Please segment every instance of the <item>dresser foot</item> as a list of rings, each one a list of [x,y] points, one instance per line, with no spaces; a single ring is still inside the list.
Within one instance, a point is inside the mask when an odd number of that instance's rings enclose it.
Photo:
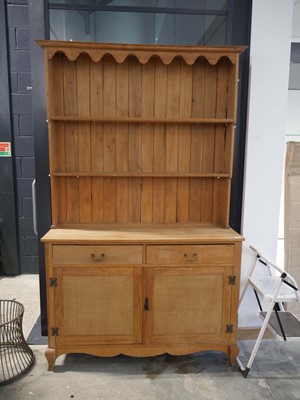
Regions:
[[[237,360],[236,360],[239,353],[239,347],[236,345],[230,345],[228,349],[228,353],[230,364],[233,367],[237,365]]]
[[[48,362],[48,371],[49,371],[53,370],[55,363],[56,358],[56,354],[55,349],[47,348],[45,352],[45,356]]]

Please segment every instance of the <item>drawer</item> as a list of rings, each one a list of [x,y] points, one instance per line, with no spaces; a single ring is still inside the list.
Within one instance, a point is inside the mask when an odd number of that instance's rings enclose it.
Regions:
[[[182,265],[190,263],[201,264],[233,264],[234,246],[232,245],[159,245],[148,245],[146,252],[146,262],[149,264],[177,264]]]
[[[132,245],[128,246],[114,245],[74,245],[53,245],[53,264],[130,264],[142,264],[142,246],[136,246]]]

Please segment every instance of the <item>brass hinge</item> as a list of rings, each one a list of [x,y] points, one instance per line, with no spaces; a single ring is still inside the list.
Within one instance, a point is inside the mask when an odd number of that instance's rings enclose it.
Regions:
[[[55,277],[51,277],[50,280],[50,287],[56,287],[57,285],[57,278]]]
[[[59,336],[59,328],[57,327],[52,327],[51,330],[51,335],[54,336]]]
[[[226,333],[233,333],[233,325],[231,324],[227,324],[226,329]]]
[[[228,280],[228,284],[231,285],[235,285],[236,283],[236,276],[229,276]]]

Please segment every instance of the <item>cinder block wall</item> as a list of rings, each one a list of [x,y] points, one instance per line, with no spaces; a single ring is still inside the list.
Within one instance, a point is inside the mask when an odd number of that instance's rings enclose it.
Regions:
[[[13,141],[16,185],[18,201],[18,229],[21,273],[38,273],[38,247],[37,238],[33,231],[32,206],[32,191],[31,193],[32,182],[35,176],[34,149],[34,143],[32,115],[31,77],[30,54],[30,32],[28,10],[28,0],[6,0],[7,21],[8,25],[9,49],[10,89],[13,126]]]

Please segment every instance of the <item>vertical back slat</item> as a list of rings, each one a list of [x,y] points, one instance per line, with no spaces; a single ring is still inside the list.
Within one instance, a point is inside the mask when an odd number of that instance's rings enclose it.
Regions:
[[[114,223],[116,219],[116,178],[114,177],[104,177],[103,180],[103,222],[106,223]]]
[[[99,63],[90,62],[90,112],[92,117],[99,117],[103,116],[103,72],[102,61],[98,62]],[[100,172],[104,170],[104,141],[103,124],[98,122],[91,122],[91,170]],[[91,194],[92,198],[91,202],[92,212],[92,222],[99,223],[103,222],[103,177],[94,177],[92,180],[92,192]]]
[[[167,68],[160,60],[156,60],[155,65],[155,82],[154,105],[154,116],[157,118],[166,118],[166,110],[167,88]],[[166,172],[166,157],[165,128],[165,124],[155,124],[154,129],[154,171],[161,172]]]
[[[238,56],[236,53],[235,58],[235,63],[233,64],[229,63],[228,78],[228,118],[233,118],[235,121],[236,115],[237,107],[237,103],[238,81],[238,70],[239,64],[238,60]]]
[[[63,79],[63,54],[56,54],[52,60],[48,60],[48,68],[49,74],[48,78],[49,82],[49,105],[48,105],[50,116],[60,116],[64,115],[64,98],[65,92],[64,94]]]
[[[193,89],[192,96],[193,100],[192,109],[192,118],[200,118],[204,117],[204,104],[206,95],[205,90],[206,66],[206,62],[202,60],[197,60],[193,67]],[[203,136],[203,125],[194,125],[192,126],[191,141],[190,171],[198,173],[202,171]],[[200,222],[201,216],[201,199],[202,179],[192,178],[190,182],[189,217],[189,220],[193,222]]]
[[[175,223],[177,218],[177,178],[173,178],[167,177],[169,178],[165,178],[165,217],[164,222],[167,223]]]
[[[188,65],[181,59],[180,89],[180,108],[179,112],[181,118],[187,118],[187,119],[192,117],[192,110],[193,88],[193,67]],[[184,124],[179,126],[179,132],[180,132],[178,141],[179,143],[178,166],[178,172],[190,172],[191,143],[191,132],[192,128],[191,124]]]
[[[115,117],[116,101],[115,93],[116,89],[116,65],[113,58],[108,56],[103,59],[103,117]],[[115,124],[109,122],[104,124],[104,171],[110,172],[114,172],[116,169],[116,139]]]
[[[238,61],[235,65],[229,64],[228,69],[227,110],[228,118],[233,118],[235,122],[237,102],[238,69]],[[225,141],[224,146],[224,169],[231,177],[232,173],[233,161],[234,137],[234,124],[229,124],[226,129]],[[220,222],[226,226],[229,224],[230,192],[230,180],[226,179],[223,183],[221,196],[223,201],[223,206],[221,209]]]
[[[136,58],[131,58],[128,60],[129,66],[129,117],[142,117],[142,69],[141,65]],[[132,124],[130,128],[129,139],[129,171],[134,172],[141,171],[141,124]],[[141,218],[141,201],[140,178],[130,178],[128,185],[128,221],[132,223],[140,222]]]
[[[93,177],[92,180],[92,222],[95,223],[102,223],[104,220],[104,198],[103,181],[103,177]]]
[[[200,221],[203,222],[210,222],[212,221],[213,211],[213,201],[214,201],[213,197],[214,191],[214,179],[210,178],[206,177],[208,178],[202,179],[201,198],[201,216]]]
[[[229,218],[230,192],[230,179],[224,178],[226,179],[214,179],[214,200],[213,215],[213,219],[212,217],[213,222],[217,222],[227,226],[229,222]]]
[[[201,197],[202,183],[202,179],[200,178],[190,178],[189,203],[189,222],[200,222],[201,212]]]
[[[155,75],[154,114],[156,118],[165,118],[167,114],[167,106],[166,102],[167,98],[167,67],[159,60],[155,60]],[[154,172],[166,172],[166,155],[165,126],[164,124],[155,124],[154,141]],[[163,223],[165,218],[164,214],[165,206],[165,197],[164,193],[165,187],[165,182],[164,178],[155,178],[153,181],[153,223]]]
[[[70,61],[64,56],[63,63],[64,110],[66,116],[77,116],[77,78],[76,63]],[[77,123],[73,122],[65,122],[65,147],[66,151],[65,155],[66,163],[66,172],[77,172],[79,167],[78,152],[78,144]],[[76,223],[80,221],[79,204],[79,189],[78,178],[75,177],[66,178],[67,217],[67,222],[72,223]]]
[[[221,179],[214,179],[213,186],[213,191],[214,195],[213,199],[212,218],[212,222],[218,223],[219,221],[220,223],[221,215],[220,209],[221,205],[221,200],[220,198],[222,194],[221,189]]]
[[[169,120],[179,118],[180,114],[180,103],[179,99],[180,93],[180,60],[176,59],[167,67],[167,110],[166,115]],[[178,168],[178,124],[169,123],[166,127],[166,172],[177,172]]]
[[[129,113],[129,83],[128,60],[121,64],[116,64],[116,117],[128,117]],[[128,124],[121,123],[116,125],[116,170],[122,172],[128,172],[129,164],[129,150],[128,146],[129,140],[128,136],[129,132],[129,128]],[[124,223],[128,222],[128,178],[116,178],[116,222]]]
[[[129,186],[128,195],[128,222],[132,223],[136,223],[141,222],[141,178],[130,178],[129,181],[128,188]]]
[[[154,116],[154,101],[155,79],[155,61],[151,59],[148,63],[142,66],[142,116],[145,118],[150,118]],[[141,154],[141,166],[143,172],[153,172],[154,164],[154,124],[142,124]],[[141,181],[141,223],[152,223],[153,196],[153,179],[143,178]]]
[[[151,59],[148,63],[142,66],[142,118],[154,118],[154,101],[155,79],[155,61]],[[154,128],[153,124],[142,124],[141,156],[142,172],[153,172],[153,156],[154,158],[153,149],[153,143],[154,137],[153,132]]]
[[[225,226],[229,226],[229,222],[230,204],[230,192],[231,180],[229,179],[223,179],[222,181],[221,202],[221,210],[220,214],[221,214],[220,222]]]
[[[153,222],[156,223],[164,223],[165,200],[165,179],[163,178],[154,178],[153,181]]]
[[[131,58],[128,60],[129,66],[129,94],[129,117],[142,117],[142,70],[141,65],[136,58]],[[135,123],[130,126],[129,143],[129,170],[133,172],[141,171],[141,128],[140,124]]]
[[[52,207],[52,223],[54,226],[57,224],[65,223],[67,219],[67,182],[65,177],[57,177],[55,178],[51,178],[55,180],[56,181],[52,183],[52,197],[55,193],[53,187],[55,184],[56,197],[56,201],[58,202],[53,204],[53,200],[52,202],[53,206]],[[55,217],[55,213],[56,211],[56,215]]]
[[[66,182],[66,187],[67,209],[67,213],[66,217],[67,223],[79,223],[80,221],[80,214],[79,205],[80,207],[79,198],[79,179],[76,177],[67,177],[65,178]]]
[[[176,59],[168,66],[167,87],[167,116],[170,120],[179,118],[180,114],[180,59]],[[178,170],[178,124],[168,124],[166,127],[166,172],[176,173]],[[166,178],[165,183],[165,223],[175,223],[177,216],[177,178]]]
[[[153,210],[153,178],[141,178],[141,222],[144,223],[150,223],[152,222]]]
[[[205,89],[204,115],[208,118],[216,118],[216,108],[217,70],[217,66],[207,66],[206,70]],[[207,124],[204,128],[202,133],[203,137],[202,158],[202,165],[201,170],[205,173],[209,173],[213,172],[214,166],[215,138],[215,124]],[[212,218],[213,198],[213,180],[208,178],[202,181],[201,208],[201,215],[200,222],[210,222]]]
[[[114,59],[108,55],[107,57],[103,58],[103,115],[106,117],[115,117],[116,101],[115,97],[116,77],[116,65]],[[111,123],[104,123],[104,172],[114,172],[116,167],[116,149],[115,142],[116,138],[115,129],[115,124]],[[104,222],[115,222],[116,218],[116,178],[104,178],[103,183],[104,218]]]
[[[229,118],[233,118],[235,122],[236,115],[237,101],[238,72],[238,63],[235,65],[230,65],[228,73],[228,114]],[[227,131],[226,142],[226,146],[224,150],[226,156],[225,161],[225,167],[231,176],[232,172],[233,162],[234,138],[234,125],[230,124]]]
[[[196,61],[193,67],[193,88],[192,97],[193,101],[192,106],[192,118],[201,118],[205,117],[204,111],[206,94],[205,90],[206,86],[205,82],[206,76],[206,68],[207,64],[204,60],[200,60]],[[202,172],[202,164],[203,142],[203,124],[193,124],[192,127],[191,139],[190,172]]]
[[[217,91],[216,106],[216,118],[227,118],[228,79],[228,60],[222,60],[218,63],[217,80],[217,86],[216,93]],[[228,172],[225,168],[225,161],[224,152],[226,141],[226,126],[219,124],[216,126],[215,141],[215,149],[214,168],[214,172],[218,172],[223,173]]]
[[[55,56],[52,60],[47,62],[52,66],[49,72],[49,87],[51,103],[49,105],[49,109],[50,115],[59,116],[64,115],[64,101],[63,78],[63,57],[61,54]],[[66,170],[65,147],[65,128],[64,123],[52,121],[50,118],[48,127],[49,131],[49,149],[50,153],[49,157],[50,167],[50,171],[59,172],[63,172]],[[58,178],[51,175],[52,218],[53,225],[66,221],[67,204],[66,191],[66,182],[64,177]]]
[[[57,195],[56,194],[57,202],[52,208],[52,223],[55,227],[56,223],[65,223],[67,218],[67,205],[66,182],[66,178],[64,177],[56,177],[55,180],[55,184]],[[57,208],[57,220],[54,219],[53,211],[56,206]]]
[[[121,117],[125,118],[129,116],[129,91],[128,60],[121,64],[116,64],[116,107],[116,117]],[[128,171],[129,158],[128,145],[128,124],[124,123],[116,124],[116,171],[124,172]]]
[[[121,223],[127,223],[128,221],[129,203],[129,178],[125,177],[119,177],[117,178],[116,179],[116,222]]]
[[[181,60],[180,89],[180,118],[191,118],[192,114],[192,100],[193,78],[193,67],[186,64],[185,61]],[[178,159],[178,172],[190,172],[191,140],[191,124],[184,124],[179,126],[179,133],[178,144],[179,148]],[[188,222],[189,216],[189,190],[190,182],[189,178],[178,178],[177,203],[177,222],[185,223]]]
[[[90,60],[88,56],[83,54],[77,60],[77,105],[78,115],[86,117],[90,117]],[[90,122],[81,122],[78,126],[78,146],[79,168],[79,172],[91,172],[91,143]],[[92,192],[91,185],[91,177],[81,177],[79,180],[79,190],[80,212],[80,222],[85,223],[91,222],[92,218],[92,211],[91,196]]]
[[[218,63],[217,82],[217,87],[216,118],[229,118],[227,110],[228,96],[228,70],[229,64],[227,60],[222,60]],[[226,151],[227,133],[227,129],[225,125],[218,124],[216,127],[215,138],[215,149],[214,172],[229,173],[228,168],[226,168]],[[212,222],[220,222],[222,218],[221,213],[221,209],[220,198],[222,198],[221,184],[220,180],[215,180],[213,190],[213,211]]]

